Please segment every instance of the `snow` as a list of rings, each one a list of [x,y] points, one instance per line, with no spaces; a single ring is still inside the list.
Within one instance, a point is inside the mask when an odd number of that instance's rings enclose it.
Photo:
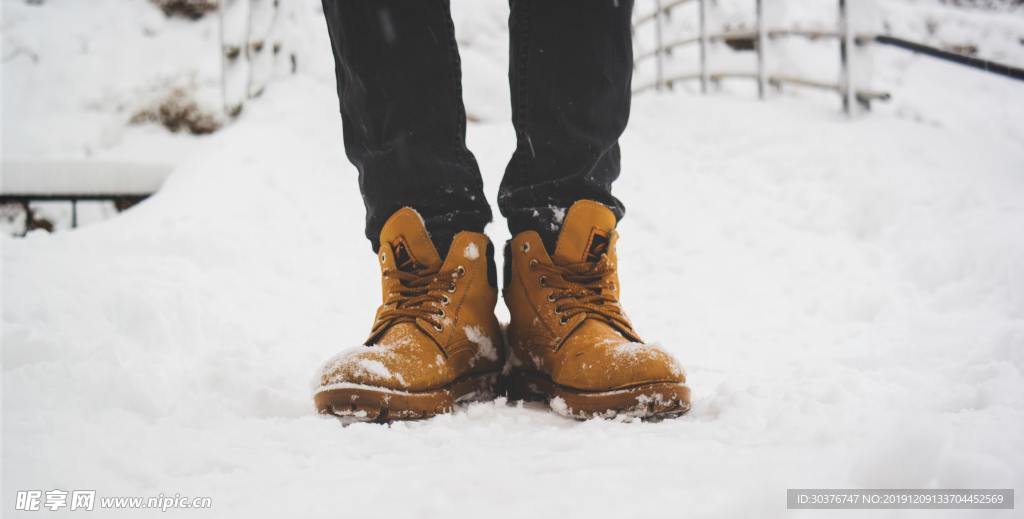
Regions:
[[[156,126],[131,127],[126,124],[132,114],[177,87],[189,89],[206,109],[219,105],[219,86],[213,79],[221,64],[216,49],[217,17],[208,17],[196,23],[167,18],[148,2],[89,1],[90,12],[68,0],[53,0],[36,5],[30,2],[4,1],[4,83],[3,87],[5,158],[77,158],[88,157],[121,158],[125,155],[110,151],[126,139],[146,148],[130,154],[158,162],[173,160],[177,152],[194,148],[184,135],[169,136]]]
[[[560,397],[555,397],[550,400],[549,405],[552,411],[561,416],[568,418],[572,418],[572,414],[565,400]]]
[[[553,214],[554,221],[558,224],[562,224],[565,216],[566,209],[561,207],[549,206]]]
[[[629,365],[646,359],[657,358],[661,357],[660,353],[668,353],[671,358],[671,354],[657,343],[618,342],[612,350],[613,353],[622,365]],[[672,372],[678,375],[685,375],[685,369],[678,362],[678,358],[670,367]],[[605,343],[613,343],[618,341],[612,339],[607,339]]]
[[[164,180],[174,169],[170,166],[159,164],[121,163],[97,161],[56,161],[30,162],[8,161],[4,160],[3,165],[3,176],[0,180],[0,187],[5,193],[34,194],[71,193],[75,194],[120,193],[147,194],[157,191]]]
[[[478,248],[475,243],[469,243],[466,247],[463,252],[463,256],[467,259],[471,261],[475,260],[479,258],[479,252]]]
[[[342,426],[315,415],[306,382],[323,360],[364,339],[379,298],[379,270],[362,234],[363,212],[354,170],[345,160],[326,36],[312,6],[302,24],[316,44],[305,72],[276,83],[233,124],[211,137],[165,136],[156,128],[121,127],[114,104],[88,105],[104,78],[87,74],[94,53],[61,69],[49,60],[119,37],[123,45],[107,52],[129,53],[140,34],[123,2],[52,0],[38,7],[6,2],[4,37],[40,45],[40,76],[82,73],[84,85],[68,94],[31,74],[23,56],[4,62],[4,158],[83,158],[85,146],[101,159],[173,157],[179,164],[157,195],[117,217],[72,231],[2,240],[3,502],[10,506],[18,489],[96,489],[100,495],[210,495],[217,517],[469,516],[651,517],[672,514],[700,517],[782,517],[788,487],[1024,487],[1024,176],[1024,104],[1019,83],[885,48],[874,52],[875,83],[894,92],[894,101],[849,121],[840,115],[835,97],[791,91],[760,103],[741,85],[725,84],[721,93],[637,96],[623,145],[623,173],[615,192],[628,205],[618,252],[623,301],[640,333],[682,360],[695,398],[685,417],[658,423],[567,420],[544,405],[495,401],[462,405],[454,413],[422,422]],[[505,2],[455,2],[465,74],[470,147],[479,158],[491,204],[515,138],[508,120],[504,35]],[[122,62],[104,74],[132,82],[159,67],[180,67],[186,56]],[[82,22],[69,39],[48,38],[45,22],[25,12],[58,7],[60,28]],[[509,237],[500,220],[486,229],[496,244]],[[117,139],[95,142],[97,124]],[[194,30],[153,19],[172,33]],[[898,517],[933,517],[933,511],[906,512]],[[113,12],[127,22],[101,23]]]
[[[477,357],[482,357],[494,361],[498,360],[499,354],[493,343],[492,339],[481,331],[479,327],[474,325],[467,325],[462,328],[468,340],[478,346]]]
[[[363,370],[368,373],[387,379],[393,378],[394,375],[391,372],[382,362],[374,360],[364,359],[360,359],[357,364],[361,370]]]

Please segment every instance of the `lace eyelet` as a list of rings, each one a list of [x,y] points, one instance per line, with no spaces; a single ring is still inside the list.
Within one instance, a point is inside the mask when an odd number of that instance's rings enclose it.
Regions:
[[[562,312],[562,310],[557,307],[553,310],[554,315],[560,315]]]
[[[565,325],[568,323],[568,319],[567,317],[563,317],[559,319],[559,324],[561,325]]]
[[[441,304],[447,306],[449,303],[450,305],[450,300],[447,295],[443,295],[442,293],[441,298]]]
[[[529,267],[532,269],[536,267],[538,264],[539,263],[537,259],[531,259],[529,263]]]
[[[458,277],[462,277],[464,276],[466,271],[464,267],[460,265],[456,267],[456,273]]]
[[[521,249],[523,253],[529,252],[530,248],[530,246],[529,242],[523,242]]]
[[[455,282],[451,283],[448,289],[449,294],[450,293],[452,293],[456,292],[457,287],[455,283],[453,283]]]
[[[556,299],[553,292],[547,296],[547,301],[550,302],[555,302],[556,300]]]
[[[538,281],[541,287],[546,287],[546,279],[547,279],[545,275],[542,275],[538,277]]]
[[[436,331],[440,332],[444,329],[443,325],[434,325],[433,327]]]
[[[438,316],[444,319],[446,316],[445,312],[443,309],[439,309],[439,311],[434,314]]]
[[[386,252],[382,252],[380,255],[380,259],[381,263],[386,263]]]

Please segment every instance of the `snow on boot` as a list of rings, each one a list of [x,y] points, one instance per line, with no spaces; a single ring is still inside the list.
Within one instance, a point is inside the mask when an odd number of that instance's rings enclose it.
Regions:
[[[511,314],[507,335],[510,351],[507,382],[510,399],[546,399],[557,413],[580,419],[624,415],[645,418],[661,418],[684,414],[690,407],[690,394],[683,371],[671,355],[656,345],[643,343],[620,305],[615,247],[617,239],[615,215],[601,203],[581,199],[570,208],[564,220],[553,255],[549,256],[538,233],[534,231],[522,231],[511,240],[506,251],[509,277],[505,282],[504,297]]]
[[[378,421],[424,418],[451,411],[458,401],[493,397],[498,372],[503,362],[500,331],[494,312],[497,296],[495,273],[488,268],[493,261],[493,250],[485,234],[464,231],[455,235],[446,259],[442,262],[419,214],[411,208],[403,208],[390,217],[382,228],[379,255],[382,272],[383,302],[377,311],[370,335],[363,345],[341,353],[328,361],[320,371],[314,392],[315,406],[321,414],[333,414],[347,421]]]

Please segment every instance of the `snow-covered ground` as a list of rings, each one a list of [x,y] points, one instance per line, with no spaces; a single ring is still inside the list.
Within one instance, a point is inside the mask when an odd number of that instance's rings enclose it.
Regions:
[[[641,333],[677,355],[686,366],[696,400],[688,416],[663,423],[574,422],[536,404],[476,403],[430,421],[346,427],[314,415],[308,385],[320,361],[364,338],[378,298],[377,266],[362,235],[362,208],[352,167],[345,161],[325,35],[310,35],[323,46],[305,72],[278,82],[234,124],[209,138],[175,137],[189,154],[155,197],[117,217],[69,232],[2,239],[3,515],[12,514],[17,489],[96,489],[99,496],[210,495],[213,509],[169,511],[181,517],[557,517],[835,517],[1008,517],[1015,512],[786,512],[786,487],[1024,487],[1024,84],[890,50],[876,51],[875,81],[894,92],[895,100],[849,122],[833,97],[787,93],[764,103],[729,89],[710,95],[638,95],[624,143],[623,176],[615,188],[629,209],[620,227],[623,300]],[[470,146],[480,161],[491,200],[513,145],[505,84],[504,2],[468,0],[454,4],[465,69]],[[4,157],[27,155],[30,144],[48,158],[78,154],[63,136],[52,150],[27,135],[12,149],[12,108],[4,61]],[[160,143],[159,129],[130,127],[100,155],[132,156]],[[500,220],[487,229],[496,242],[508,238]]]

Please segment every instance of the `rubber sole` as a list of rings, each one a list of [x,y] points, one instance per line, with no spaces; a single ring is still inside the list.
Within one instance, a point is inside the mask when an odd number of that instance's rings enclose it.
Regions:
[[[492,372],[465,377],[439,389],[420,392],[408,392],[381,387],[348,383],[340,383],[322,387],[314,394],[314,402],[319,414],[334,415],[346,423],[362,422],[385,423],[396,420],[413,420],[427,418],[452,411],[458,402],[492,399],[496,394],[498,373]]]
[[[646,384],[610,391],[585,391],[556,384],[542,373],[523,370],[512,370],[504,381],[509,400],[524,400],[547,401],[555,413],[581,420],[599,417],[608,418],[623,416],[652,420],[678,417],[690,410],[690,389],[684,383],[664,382]]]

